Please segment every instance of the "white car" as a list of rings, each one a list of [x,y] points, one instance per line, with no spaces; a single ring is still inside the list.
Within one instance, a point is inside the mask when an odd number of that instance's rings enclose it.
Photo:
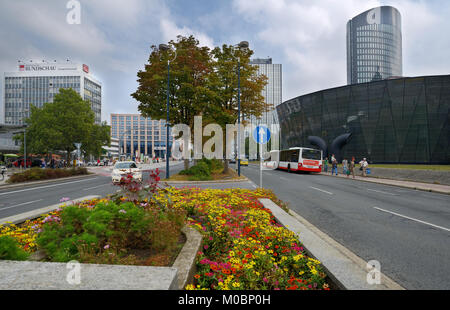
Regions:
[[[126,178],[130,173],[133,177],[133,179],[142,182],[142,170],[136,166],[138,165],[133,161],[120,161],[115,164],[115,165],[112,172],[112,182],[115,183],[119,183],[122,178]]]

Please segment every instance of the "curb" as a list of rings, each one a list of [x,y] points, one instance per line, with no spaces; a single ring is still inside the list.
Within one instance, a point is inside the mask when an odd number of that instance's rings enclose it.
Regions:
[[[92,174],[77,176],[67,177],[63,178],[49,179],[50,180],[37,181],[25,182],[14,184],[0,185],[0,190],[5,189],[30,186],[57,182],[69,180],[73,180],[86,178],[91,177],[96,175],[92,173]]]
[[[98,195],[91,195],[72,200],[45,207],[43,208],[37,209],[23,213],[0,219],[0,225],[18,224],[29,220],[37,218],[44,214],[48,213],[59,208],[59,207],[63,205],[67,205],[71,203],[75,203],[102,197]]]
[[[123,270],[125,279],[140,269],[140,275],[135,274],[141,280],[146,277],[152,279],[154,283],[151,289],[166,290],[183,290],[191,282],[196,271],[196,265],[195,261],[197,253],[201,247],[203,239],[202,235],[194,229],[185,225],[182,230],[186,237],[186,241],[172,266],[166,267],[135,266],[121,265],[83,264],[79,265],[84,269],[90,269],[90,279],[87,281],[95,284],[84,286],[80,289],[112,289],[111,286],[118,287],[113,283],[120,283],[124,279],[111,278],[111,275],[102,278],[101,274],[105,275],[105,272],[100,272],[102,268],[108,268],[113,271],[117,270],[119,275],[121,270]],[[39,262],[45,255],[37,251],[27,261],[23,262],[9,261],[0,261],[0,269],[4,268],[5,270],[18,269],[24,274],[23,270],[27,268],[31,270],[35,273],[39,274],[39,268],[49,268],[58,276],[65,275],[66,264],[53,262]],[[54,205],[13,216],[8,218],[0,219],[0,225],[10,222],[17,224],[32,219],[56,209],[67,202]],[[27,285],[31,285],[33,289],[49,289],[49,285],[54,289],[68,289],[66,288],[61,288],[58,283],[58,277],[55,277],[55,282],[48,283],[43,286],[43,282],[30,282],[28,275],[26,277],[20,274],[16,277],[23,277],[26,281]],[[7,289],[23,289],[20,287],[11,288],[15,281],[9,283],[7,279],[0,282],[0,288]],[[68,203],[74,203],[101,197],[97,195],[92,195],[68,201]],[[135,287],[131,289],[148,289],[146,285],[139,281],[142,286]],[[162,282],[153,280],[159,276],[165,276]]]
[[[437,193],[443,194],[450,195],[450,191],[444,191],[428,188],[418,187],[413,185],[409,186],[410,185],[393,184],[387,183],[380,181],[374,181],[363,179],[352,179],[350,180],[366,182],[370,183],[381,184],[390,186],[394,186],[398,187],[411,189]],[[382,180],[386,178],[371,177],[367,177],[372,179],[381,180]],[[332,175],[330,175],[321,173],[317,175],[332,177]],[[388,179],[387,180],[398,181],[402,181],[404,180]],[[417,182],[415,181],[406,181],[409,182]],[[340,178],[345,179],[347,178],[344,178],[340,177]]]
[[[250,180],[246,177],[244,178],[246,179],[228,180],[223,180],[205,181],[168,181],[162,180],[160,181],[165,183],[172,184],[182,184],[186,183],[193,184],[205,184],[224,183],[229,183],[242,182],[246,182]]]
[[[202,236],[199,232],[194,229],[187,226],[184,226],[182,230],[186,237],[186,241],[183,247],[172,266],[172,267],[177,269],[177,273],[178,289],[183,290],[190,283],[192,283],[193,277],[196,271],[196,266],[195,261],[197,253],[200,249],[202,244]]]
[[[330,278],[339,288],[349,290],[404,290],[404,288],[388,277],[380,272],[381,279],[380,284],[369,284],[367,281],[368,271],[366,262],[348,249],[334,240],[295,212],[291,210],[292,215],[287,213],[269,199],[258,199],[266,208],[271,210],[273,214],[282,225],[295,233],[300,239],[307,253],[321,262],[327,274]]]

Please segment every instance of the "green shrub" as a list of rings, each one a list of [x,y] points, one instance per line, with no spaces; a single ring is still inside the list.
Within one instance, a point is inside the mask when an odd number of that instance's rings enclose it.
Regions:
[[[157,251],[164,251],[176,247],[185,216],[184,211],[169,208],[161,209],[155,208],[147,210],[130,202],[119,204],[110,201],[106,203],[99,203],[93,209],[70,206],[64,208],[61,212],[59,218],[52,218],[45,222],[37,240],[38,246],[43,249],[52,261],[65,262],[75,259],[81,262],[92,263],[127,263],[120,260],[126,256],[129,250],[142,249],[151,249]]]
[[[20,247],[18,242],[13,237],[9,236],[1,236],[0,239],[0,260],[19,260],[17,261],[27,260],[29,256],[29,254]]]
[[[87,168],[81,168],[59,169],[61,168],[52,169],[48,168],[44,169],[36,167],[27,170],[26,171],[14,174],[6,181],[9,183],[16,183],[30,181],[50,179],[66,177],[78,175],[84,175],[88,174]]]
[[[195,165],[186,170],[184,170],[180,171],[180,174],[189,176],[188,180],[210,180],[212,179],[210,167],[209,167],[207,162],[202,160]]]
[[[212,180],[211,174],[215,172],[220,172],[223,168],[223,164],[221,160],[216,159],[212,159],[202,158],[193,166],[188,169],[180,171],[179,174],[182,175],[186,175],[190,176],[188,179],[193,181]]]

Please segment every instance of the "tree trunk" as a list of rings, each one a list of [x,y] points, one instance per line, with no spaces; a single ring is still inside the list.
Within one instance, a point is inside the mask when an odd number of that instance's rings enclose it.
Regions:
[[[223,172],[224,174],[228,173],[229,165],[229,161],[228,159],[224,159],[224,167]]]
[[[189,168],[189,159],[184,159],[184,170],[190,169]]]

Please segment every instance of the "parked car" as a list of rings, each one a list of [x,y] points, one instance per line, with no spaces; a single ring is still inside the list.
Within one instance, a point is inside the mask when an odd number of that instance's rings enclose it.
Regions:
[[[126,178],[130,173],[133,177],[133,179],[142,182],[142,172],[141,168],[138,168],[136,163],[133,161],[120,161],[115,164],[111,175],[112,177],[112,182],[115,183],[119,183],[122,178]]]
[[[247,158],[243,159],[242,158],[240,162],[241,166],[248,166],[249,163]]]
[[[2,175],[2,179],[4,179],[5,174],[6,176],[7,170],[6,166],[2,165],[1,167],[0,165],[0,174]]]
[[[27,158],[26,162],[26,166],[29,167],[41,167],[42,162],[40,159],[34,158]],[[23,167],[25,166],[23,157],[13,162],[13,166],[18,167]]]

